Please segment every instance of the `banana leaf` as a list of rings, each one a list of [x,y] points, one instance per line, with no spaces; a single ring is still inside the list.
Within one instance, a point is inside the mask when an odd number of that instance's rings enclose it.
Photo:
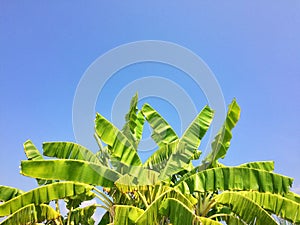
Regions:
[[[123,133],[101,115],[97,113],[95,121],[95,127],[96,133],[102,141],[108,145],[111,156],[120,161],[120,162],[125,164],[134,166],[138,166],[142,165],[142,163],[139,157],[135,148]]]
[[[274,161],[260,161],[256,162],[251,162],[239,165],[238,167],[244,167],[256,169],[263,170],[270,172],[274,171]]]
[[[184,193],[202,192],[224,190],[252,190],[262,192],[268,192],[282,194],[287,193],[292,184],[293,179],[285,176],[263,170],[259,170],[255,169],[239,167],[219,167],[205,170],[191,175],[183,177],[174,187]]]
[[[28,160],[43,160],[43,157],[39,151],[36,147],[32,142],[31,140],[27,140],[23,145],[25,154],[26,154]],[[52,183],[54,181],[49,180],[37,179],[36,180],[38,184],[39,185],[43,185]]]
[[[251,191],[252,192],[240,192],[238,193],[250,199],[263,208],[272,213],[282,218],[294,223],[300,223],[300,203],[290,200],[281,196],[282,195],[267,193],[263,193]]]
[[[160,215],[160,207],[162,203],[165,199],[171,198],[175,198],[183,204],[189,209],[193,209],[193,203],[184,195],[177,191],[173,189],[169,189],[168,191],[164,192],[153,201],[146,209],[143,214],[142,214],[137,218],[135,222],[137,225],[148,224],[158,224],[158,222],[162,219],[162,215]]]
[[[149,123],[153,130],[152,135],[153,140],[156,142],[159,147],[163,147],[164,143],[170,143],[178,139],[178,138],[175,132],[172,128],[162,116],[154,109],[148,104],[144,104],[141,110],[147,121]]]
[[[19,189],[7,186],[0,185],[0,202],[2,201],[4,202],[9,200],[24,193],[25,192]]]
[[[43,160],[43,156],[41,155],[39,151],[36,147],[32,142],[31,140],[27,140],[23,145],[24,147],[24,151],[26,155],[28,160]]]
[[[47,205],[43,204],[36,206],[34,204],[30,204],[21,208],[9,216],[3,221],[0,224],[1,225],[19,225],[30,224],[34,224],[38,222],[42,222],[46,220],[49,221],[53,220],[57,220],[60,218],[60,214],[54,210],[54,209]]]
[[[193,168],[191,161],[196,158],[200,156],[200,151],[198,151],[198,148],[202,139],[209,127],[213,117],[213,112],[207,105],[196,117],[190,125],[186,130],[181,138],[167,143],[161,143],[160,149],[153,154],[145,163],[144,165],[157,171],[161,171],[160,179],[165,180],[171,177],[172,175],[189,168]],[[197,157],[194,155],[198,155]]]
[[[220,129],[211,145],[211,150],[204,160],[203,161],[203,162],[208,164],[208,166],[213,165],[211,166],[215,166],[218,159],[220,158],[224,158],[230,145],[231,137],[232,139],[232,134],[231,130],[235,127],[240,117],[240,108],[235,99],[231,102],[231,103],[228,108],[226,119],[223,125]]]
[[[60,180],[72,181],[77,182],[94,185],[98,186],[109,187],[113,186],[115,181],[120,177],[120,174],[106,167],[96,164],[85,161],[79,160],[61,159],[59,160],[53,160],[31,161],[21,161],[21,174],[31,177],[43,179]]]
[[[218,203],[224,205],[229,206],[234,213],[238,215],[240,219],[244,221],[248,224],[252,224],[263,225],[267,224],[270,225],[277,225],[277,224],[273,217],[266,211],[256,203],[250,199],[236,192],[222,192],[224,193],[218,195],[213,199]]]
[[[33,203],[33,204],[38,205],[42,203],[47,203],[53,200],[63,199],[72,196],[84,193],[89,192],[93,189],[93,186],[82,184],[71,182],[58,182],[60,183],[55,183],[39,187],[30,191],[26,192],[7,201],[0,205],[0,216],[7,216],[15,212],[23,207]]]
[[[43,154],[46,156],[50,157],[54,157],[62,159],[71,159],[82,160],[93,163],[100,164],[100,163],[99,159],[95,156],[95,154],[83,146],[80,145],[76,143],[68,142],[46,142],[44,143],[43,144]]]
[[[127,139],[131,142],[135,149],[137,149],[137,148],[142,136],[143,128],[144,123],[145,119],[140,110],[139,112],[137,106],[138,100],[138,96],[136,92],[136,95],[131,99],[129,111],[126,115],[125,118],[126,123],[125,124],[122,129],[123,134],[127,137]]]
[[[223,224],[208,218],[196,216],[194,213],[194,211],[189,208],[181,202],[174,198],[166,198],[168,199],[164,200],[160,207],[160,208],[159,212],[163,215],[167,217],[172,225],[192,224],[195,225],[221,225]]]
[[[141,209],[133,206],[125,205],[115,205],[115,208],[114,225],[135,225],[134,221],[145,211]]]
[[[67,218],[71,225],[72,224],[81,224],[90,225],[94,225],[95,223],[94,219],[92,217],[94,214],[96,209],[96,205],[94,203],[93,205],[87,206],[83,208],[77,208],[74,210],[67,212],[71,215]]]

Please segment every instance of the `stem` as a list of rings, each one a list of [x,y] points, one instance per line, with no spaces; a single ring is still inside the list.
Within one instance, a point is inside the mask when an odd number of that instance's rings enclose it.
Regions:
[[[227,217],[231,215],[226,214],[222,213],[224,214],[221,213],[219,214],[215,214],[207,218],[209,218],[210,219],[218,217]]]
[[[106,202],[110,203],[108,204],[109,206],[113,205],[113,202],[101,191],[95,187],[93,189],[98,193],[102,196],[100,197],[103,197],[106,201]]]
[[[60,210],[58,200],[55,200],[55,204],[56,210],[60,215]]]
[[[206,215],[212,207],[216,204],[215,200],[212,200],[207,207],[203,212],[201,216],[206,216]]]
[[[96,133],[94,133],[94,138],[95,138],[98,145],[101,151],[103,151],[103,146],[100,139]]]
[[[73,209],[73,205],[69,211],[67,221],[67,225],[70,225],[71,215]]]
[[[108,211],[109,213],[110,209],[109,208],[100,204],[96,204],[95,206],[101,208],[102,208]]]
[[[97,194],[95,194],[96,197],[103,202],[106,206],[110,207],[113,205],[108,202],[103,198]]]
[[[139,192],[141,191],[137,191],[137,192],[141,198],[147,209],[149,205],[148,204],[146,200],[145,196],[144,196]]]

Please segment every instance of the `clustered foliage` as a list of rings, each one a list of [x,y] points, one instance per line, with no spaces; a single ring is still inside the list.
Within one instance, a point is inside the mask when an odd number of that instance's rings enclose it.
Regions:
[[[43,143],[43,155],[49,158],[45,159],[31,141],[26,141],[23,146],[28,160],[21,161],[21,174],[37,179],[39,187],[28,192],[24,192],[15,188],[0,185],[0,216],[5,218],[0,224],[95,224],[93,217],[97,206],[107,210],[98,225],[147,225],[188,225],[255,224],[259,225],[286,224],[300,224],[300,196],[290,191],[292,183],[292,178],[274,173],[274,163],[270,161],[252,162],[236,166],[226,166],[220,163],[219,159],[224,158],[229,147],[232,136],[232,130],[239,119],[240,113],[240,108],[234,99],[229,106],[226,119],[212,143],[210,153],[202,159],[202,164],[195,167],[191,161],[199,159],[201,152],[199,148],[201,141],[212,121],[214,112],[207,106],[199,113],[180,138],[159,113],[148,104],[143,105],[142,109],[137,108],[138,98],[136,94],[132,99],[129,111],[125,118],[126,122],[122,130],[118,129],[101,115],[97,113],[95,121],[95,137],[99,146],[99,150],[96,154],[79,144],[67,142],[51,142]],[[138,146],[142,136],[145,120],[152,128],[152,138],[157,143],[158,149],[143,164],[137,152]],[[61,215],[58,200],[65,200],[68,211],[65,217]],[[81,203],[93,199],[100,199],[102,204],[94,204],[84,207]]]

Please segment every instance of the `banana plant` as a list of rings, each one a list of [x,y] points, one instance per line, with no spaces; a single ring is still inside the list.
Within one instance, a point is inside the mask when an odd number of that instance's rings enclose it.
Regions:
[[[43,144],[43,155],[51,158],[46,160],[29,140],[25,144],[25,150],[28,160],[21,161],[21,174],[37,179],[40,185],[38,190],[66,183],[85,187],[80,191],[57,196],[41,201],[46,192],[35,192],[35,197],[25,201],[13,200],[25,195],[22,191],[7,187],[0,187],[0,200],[5,201],[0,206],[0,215],[7,216],[7,220],[17,221],[21,213],[28,215],[28,221],[36,223],[41,222],[40,218],[59,224],[93,224],[92,216],[97,206],[107,210],[98,224],[100,225],[139,224],[152,224],[156,225],[173,224],[200,224],[204,225],[231,224],[259,224],[300,223],[300,196],[290,191],[293,179],[273,172],[275,163],[271,161],[251,162],[236,166],[226,166],[218,161],[225,157],[230,145],[232,134],[232,130],[236,125],[240,116],[240,108],[235,99],[229,106],[225,121],[211,145],[211,150],[208,155],[204,156],[200,165],[194,166],[193,160],[201,158],[200,144],[213,119],[214,111],[208,106],[204,107],[180,137],[163,117],[149,104],[144,104],[140,110],[137,108],[138,98],[136,94],[131,101],[129,110],[125,117],[125,126],[120,130],[100,114],[96,113],[95,126],[95,137],[100,149],[95,153],[77,143],[63,142],[49,142]],[[148,122],[152,129],[152,138],[156,143],[158,149],[143,163],[138,154],[138,146],[142,137],[144,122]],[[49,207],[48,202],[59,199],[65,199],[69,211],[66,217],[62,217],[57,209],[45,214]],[[93,198],[101,200],[102,204],[96,204],[82,208],[80,203]]]

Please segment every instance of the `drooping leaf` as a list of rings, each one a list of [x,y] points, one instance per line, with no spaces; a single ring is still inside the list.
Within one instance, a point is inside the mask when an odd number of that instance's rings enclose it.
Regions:
[[[71,181],[100,186],[109,187],[113,186],[115,181],[120,177],[120,174],[106,167],[96,164],[80,160],[61,159],[59,160],[53,160],[31,161],[21,161],[21,174],[31,177],[45,179],[50,179]]]
[[[95,223],[94,219],[92,217],[94,214],[96,209],[96,205],[94,203],[93,205],[87,206],[83,208],[76,208],[75,210],[69,211],[70,216],[69,218],[70,224],[81,224],[90,225],[94,225]]]
[[[180,190],[185,193],[193,193],[194,191],[201,192],[224,190],[253,190],[262,192],[281,193],[279,194],[287,193],[289,189],[292,184],[293,179],[285,176],[274,173],[271,173],[267,171],[241,167],[219,167],[205,170],[184,177],[176,184],[176,188]]]
[[[73,196],[68,197],[64,199],[66,203],[66,208],[69,210],[71,210],[79,207],[84,201],[88,201],[94,199],[96,197],[95,193],[90,191],[91,192],[86,192]]]
[[[46,220],[49,221],[58,219],[60,216],[60,214],[54,210],[54,209],[47,205],[43,204],[36,206],[34,204],[30,204],[21,208],[9,216],[3,221],[0,224],[1,225],[19,225],[30,224],[34,224],[38,222],[42,222]]]
[[[64,199],[64,198],[84,193],[84,192],[88,192],[92,190],[93,186],[82,184],[71,182],[58,182],[60,183],[55,183],[39,187],[30,191],[24,193],[14,198],[7,201],[0,205],[0,216],[6,216],[11,214],[15,212],[23,207],[33,203],[36,205],[49,202],[53,200]]]
[[[170,198],[175,198],[186,206],[187,208],[192,209],[193,207],[193,203],[185,196],[179,192],[173,189],[170,189],[165,192],[164,192],[153,201],[147,208],[144,213],[139,216],[136,220],[135,222],[137,225],[148,224],[158,224],[162,217],[159,212],[160,208],[161,205],[164,200]]]
[[[22,190],[15,188],[7,186],[0,185],[0,202],[3,201],[4,201],[4,202],[9,200],[24,193]]]
[[[238,121],[240,116],[240,108],[235,99],[234,99],[228,108],[226,119],[223,125],[219,131],[211,145],[211,150],[204,160],[205,163],[211,164],[215,167],[216,161],[220,158],[224,158],[230,145],[231,137],[232,139],[232,134],[231,130],[234,128]]]
[[[53,220],[59,220],[61,215],[55,210],[50,206],[46,204],[40,204],[35,206],[36,209],[38,222],[42,222],[46,220],[48,221]]]
[[[249,224],[266,225],[264,224],[273,225],[277,225],[276,221],[273,218],[270,214],[252,200],[242,195],[237,192],[224,192],[221,194],[217,195],[214,199],[217,203],[225,205],[230,207],[232,211],[236,214],[244,221]]]
[[[169,219],[171,224],[174,225],[190,224],[197,225],[222,225],[222,224],[216,221],[212,220],[208,218],[202,217],[195,215],[194,211],[189,208],[181,202],[174,198],[166,198],[168,199],[164,200],[160,207],[160,213],[165,216]]]
[[[300,223],[300,203],[290,200],[281,196],[282,195],[267,193],[263,193],[251,191],[252,192],[240,192],[238,193],[250,199],[263,208],[282,218],[290,221],[294,223]]]
[[[239,165],[239,167],[243,167],[252,168],[256,169],[263,170],[270,172],[272,172],[274,169],[274,161],[260,161],[256,162],[251,162]]]
[[[29,224],[27,223],[31,224],[37,222],[37,216],[34,204],[31,204],[21,208],[13,213],[6,219],[0,223],[2,225],[14,225],[19,224],[17,225]],[[10,214],[9,212],[8,216]]]
[[[224,221],[226,221],[226,224],[235,225],[248,225],[247,223],[242,220],[237,216],[233,214],[231,214],[229,215],[225,217],[224,216]]]
[[[109,148],[111,155],[122,163],[129,165],[138,166],[142,165],[142,163],[138,155],[136,150],[132,145],[125,135],[112,124],[101,115],[97,113],[95,121],[95,127],[97,135],[99,136],[101,140],[109,146]]]
[[[116,205],[115,208],[114,225],[135,225],[134,221],[145,211],[141,209],[133,206],[125,205]]]
[[[46,142],[44,143],[43,144],[43,154],[46,156],[50,157],[54,157],[62,159],[71,159],[82,160],[93,163],[100,164],[100,163],[99,159],[95,156],[95,154],[83,146],[80,145],[76,143],[68,142]]]
[[[172,128],[159,113],[148,104],[144,104],[141,110],[147,121],[149,123],[153,130],[152,135],[153,140],[156,142],[159,147],[163,147],[164,143],[170,143],[178,139],[178,138],[175,132]]]
[[[300,195],[297,194],[293,192],[290,191],[286,193],[282,196],[284,197],[291,200],[296,202],[300,204]]]
[[[159,174],[156,172],[151,170],[143,169],[137,169],[135,176],[130,175],[126,174],[119,178],[115,183],[115,184],[120,191],[125,192],[131,192],[137,190],[141,191],[142,190],[147,190],[149,186],[153,186],[157,184],[158,184],[158,178]]]

